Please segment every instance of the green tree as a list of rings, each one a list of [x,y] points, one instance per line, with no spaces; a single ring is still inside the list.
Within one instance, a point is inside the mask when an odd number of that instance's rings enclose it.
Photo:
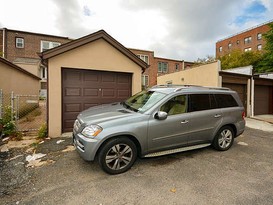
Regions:
[[[254,65],[255,72],[259,73],[268,72],[273,72],[273,23],[271,23],[270,25],[269,23],[270,30],[262,37],[264,37],[266,42],[264,51],[263,56],[261,60],[262,61],[260,61]]]
[[[228,54],[223,56],[218,59],[221,61],[221,66],[223,70],[233,68],[246,66],[251,65],[255,65],[261,60],[263,56],[261,52],[258,51],[254,52],[253,51],[243,52],[239,50],[235,50]]]

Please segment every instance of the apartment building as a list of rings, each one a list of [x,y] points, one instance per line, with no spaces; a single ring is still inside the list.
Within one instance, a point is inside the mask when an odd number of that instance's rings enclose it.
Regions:
[[[131,51],[140,58],[148,64],[149,66],[143,74],[142,77],[142,86],[145,87],[149,87],[157,84],[157,77],[163,75],[176,72],[190,68],[194,63],[193,62],[189,62],[182,60],[177,60],[165,58],[157,57],[154,56],[154,51],[150,51],[137,49],[133,49],[129,48],[130,52]]]
[[[64,37],[31,32],[15,30],[4,28],[0,29],[0,56],[11,62],[16,65],[41,78],[40,87],[40,94],[45,95],[46,88],[47,68],[42,65],[40,61],[40,57],[36,54],[41,52],[68,42],[72,40],[67,37]]]
[[[40,92],[42,96],[46,96],[47,83],[46,85],[47,73],[47,68],[41,64],[40,57],[36,54],[55,47],[73,40],[68,37],[57,36],[38,33],[34,33],[25,31],[21,31],[4,28],[0,29],[0,30],[0,54],[2,57],[19,66],[31,73],[36,75],[42,79],[40,83],[41,87]],[[178,60],[156,57],[154,55],[154,51],[143,50],[139,49],[128,49],[133,53],[148,64],[149,66],[143,74],[142,77],[142,84],[143,88],[152,86],[157,84],[157,76],[171,73],[180,71],[188,68],[195,63]]]
[[[266,32],[270,30],[269,24],[273,22],[273,21],[269,21],[264,23],[248,29],[241,32],[228,37],[217,42],[216,43],[216,58],[226,55],[230,53],[235,50],[241,50],[242,52],[253,51],[262,51],[264,48],[266,42],[263,36]]]

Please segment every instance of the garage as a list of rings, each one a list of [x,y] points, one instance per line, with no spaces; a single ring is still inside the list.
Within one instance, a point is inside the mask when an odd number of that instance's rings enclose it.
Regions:
[[[254,91],[255,95],[254,100],[254,114],[256,115],[269,114],[270,112],[270,90],[271,90],[269,86],[256,85]]]
[[[72,69],[66,68],[62,68],[62,109],[63,107],[62,116],[62,132],[68,132],[72,131],[72,127],[75,120],[78,114],[82,111],[90,107],[103,104],[115,102],[120,102],[126,99],[131,96],[132,84],[132,73],[111,72],[92,70]]]
[[[72,131],[73,123],[79,112],[92,106],[114,102],[121,101],[138,92],[141,91],[141,77],[143,72],[148,68],[147,64],[103,30],[99,31],[48,50],[40,54],[43,64],[47,67],[48,73],[47,85],[48,115],[48,135],[51,137],[58,137],[63,133]]]
[[[247,109],[247,104],[246,106],[247,98],[247,89],[246,85],[240,84],[222,83],[224,84],[221,86],[229,88],[237,92],[245,108],[246,111]]]

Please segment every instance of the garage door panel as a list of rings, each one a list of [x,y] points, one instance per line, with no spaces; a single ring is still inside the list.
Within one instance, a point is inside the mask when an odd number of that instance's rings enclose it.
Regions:
[[[96,73],[91,73],[87,71],[85,73],[84,71],[83,80],[84,81],[90,81],[96,83],[94,82],[99,82],[100,80],[100,75],[99,75]]]
[[[260,86],[256,85],[254,91],[254,113],[255,115],[268,114],[269,112],[269,99],[270,101],[269,94],[270,94],[269,91],[270,91],[269,86]]]
[[[104,98],[116,98],[115,91],[115,89],[102,89],[101,94],[102,94],[101,97]]]
[[[113,102],[123,101],[131,96],[132,82],[132,74],[128,73],[109,72],[89,70],[69,69],[64,68],[62,71],[62,128],[63,132],[72,131],[74,121],[79,113],[84,110],[90,107]]]
[[[125,98],[130,95],[129,91],[127,90],[117,90],[117,97],[120,98]]]
[[[68,75],[66,72],[64,75],[64,80],[68,80],[69,79],[71,81],[80,81],[82,76],[81,73],[82,72],[71,70]]]
[[[99,90],[98,89],[88,88],[84,88],[83,95],[84,96],[100,97],[99,96]]]
[[[108,82],[112,83],[110,82],[115,83],[116,81],[116,75],[115,75],[108,73],[103,73],[102,78],[102,82],[105,82],[108,83],[106,82],[110,83]]]
[[[130,77],[128,76],[118,76],[117,83],[120,84],[129,84],[130,80]]]
[[[75,104],[65,104],[64,111],[67,112],[80,112],[82,109],[81,104],[77,103],[73,103]]]
[[[81,88],[66,88],[65,91],[65,96],[81,96]]]

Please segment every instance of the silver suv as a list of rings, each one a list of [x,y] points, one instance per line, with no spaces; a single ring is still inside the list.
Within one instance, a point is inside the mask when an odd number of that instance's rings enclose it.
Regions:
[[[243,105],[237,93],[227,88],[212,88],[196,86],[190,86],[160,85],[141,92],[131,97],[124,102],[104,105],[92,107],[79,114],[74,124],[73,135],[74,144],[81,157],[85,160],[90,161],[97,159],[99,164],[104,171],[110,174],[117,174],[122,173],[131,168],[138,156],[143,157],[153,157],[206,147],[211,145],[217,150],[224,151],[229,149],[232,145],[235,137],[243,133],[245,126],[245,114]]]

